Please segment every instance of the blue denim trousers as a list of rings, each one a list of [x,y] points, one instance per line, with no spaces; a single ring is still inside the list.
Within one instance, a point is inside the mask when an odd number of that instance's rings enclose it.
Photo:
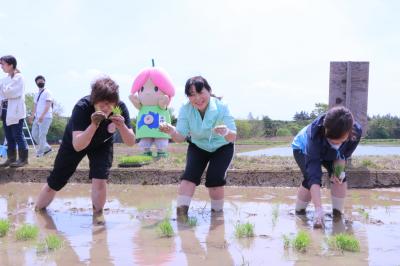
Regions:
[[[11,125],[7,126],[6,123],[6,116],[7,110],[3,109],[1,117],[2,119],[5,136],[7,141],[7,145],[8,149],[12,150],[16,150],[18,144],[18,149],[23,150],[29,149],[28,148],[27,143],[24,136],[23,131],[24,119],[20,119],[18,123],[16,124]]]

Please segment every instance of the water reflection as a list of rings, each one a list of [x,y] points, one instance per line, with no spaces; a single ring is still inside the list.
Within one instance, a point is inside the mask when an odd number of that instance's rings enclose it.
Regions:
[[[174,210],[176,187],[161,187],[124,186],[111,185],[104,213],[105,226],[93,225],[90,197],[79,197],[90,187],[83,184],[69,187],[52,204],[48,212],[33,212],[32,197],[40,190],[41,184],[23,184],[9,183],[0,187],[0,217],[10,219],[13,228],[6,237],[0,239],[0,265],[171,265],[239,265],[243,264],[258,265],[347,265],[390,265],[400,260],[400,212],[399,189],[377,190],[350,190],[346,203],[345,220],[335,220],[327,215],[325,230],[313,230],[312,225],[312,211],[302,220],[293,215],[296,188],[226,188],[226,203],[223,215],[210,215],[207,190],[199,188],[189,214],[197,219],[197,225],[193,227],[175,222],[173,214],[170,220],[176,235],[171,238],[160,238],[156,230],[158,222],[164,218],[168,209]],[[43,254],[36,254],[36,241],[19,242],[15,240],[15,230],[24,223],[36,224],[40,229],[39,240],[43,240],[48,234],[56,234],[65,242],[61,250]],[[361,244],[361,253],[343,253],[329,251],[324,243],[327,237],[341,232],[353,233]],[[284,251],[282,234],[293,236],[302,229],[310,233],[313,242],[309,252],[303,254],[291,250]],[[255,237],[247,240],[237,240],[234,235],[234,228],[237,221],[255,224]],[[324,207],[327,212],[331,209],[328,189],[324,191]],[[358,209],[362,209],[369,213],[367,218],[360,214]],[[272,216],[273,210],[278,210],[276,221]]]
[[[185,254],[188,265],[234,265],[234,262],[228,248],[229,244],[225,237],[225,222],[224,213],[214,213],[209,216],[209,227],[205,241],[205,245],[201,245],[200,241],[196,235],[196,229],[184,223],[178,222],[178,231],[182,250]]]

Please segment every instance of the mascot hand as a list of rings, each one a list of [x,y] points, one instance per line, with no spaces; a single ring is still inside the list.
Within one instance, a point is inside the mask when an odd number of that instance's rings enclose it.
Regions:
[[[129,97],[130,100],[134,106],[138,109],[142,108],[141,107],[141,104],[139,99],[137,95],[138,94],[131,94]]]
[[[160,95],[158,98],[158,104],[160,108],[165,109],[166,109],[169,102],[169,97],[166,95]]]

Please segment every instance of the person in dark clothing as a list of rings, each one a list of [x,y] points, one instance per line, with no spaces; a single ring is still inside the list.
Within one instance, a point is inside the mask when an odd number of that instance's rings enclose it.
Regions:
[[[359,143],[361,137],[362,131],[360,124],[354,121],[353,116],[347,108],[343,107],[334,107],[324,114],[317,118],[310,124],[301,130],[294,139],[292,145],[294,157],[303,175],[304,179],[298,191],[296,205],[296,214],[305,214],[305,210],[311,199],[315,207],[314,222],[314,227],[319,228],[324,226],[324,214],[321,202],[321,194],[320,189],[322,184],[321,180],[322,176],[322,165],[326,168],[331,179],[331,191],[333,214],[335,216],[342,215],[344,207],[344,199],[346,195],[347,185],[344,169],[346,160],[350,158]]]
[[[135,136],[131,127],[130,122],[129,112],[125,104],[119,100],[118,86],[111,78],[105,77],[95,80],[92,84],[91,95],[81,98],[73,109],[71,117],[68,123],[54,164],[54,168],[47,180],[47,184],[42,189],[36,202],[36,210],[45,209],[51,202],[55,196],[56,192],[60,190],[67,184],[68,180],[74,173],[80,161],[87,155],[89,159],[90,165],[89,177],[92,181],[92,195],[93,210],[94,214],[101,213],[105,203],[106,197],[106,182],[108,178],[113,159],[113,133],[118,130],[124,143],[131,147],[135,142]],[[113,107],[119,106],[122,111],[122,115],[117,115],[113,114]]]

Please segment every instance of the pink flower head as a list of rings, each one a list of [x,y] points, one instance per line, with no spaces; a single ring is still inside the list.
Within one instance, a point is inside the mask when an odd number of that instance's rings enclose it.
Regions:
[[[167,73],[163,70],[159,68],[153,68],[147,68],[142,70],[135,79],[131,90],[131,94],[134,94],[140,90],[141,88],[146,82],[149,79],[164,93],[170,97],[170,98],[174,96],[175,92],[174,86],[173,85]]]

